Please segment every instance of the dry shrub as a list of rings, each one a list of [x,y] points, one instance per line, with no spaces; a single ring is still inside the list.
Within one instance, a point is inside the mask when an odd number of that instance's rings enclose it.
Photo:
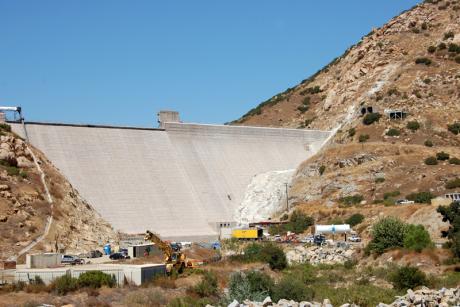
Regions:
[[[25,292],[28,293],[34,293],[34,294],[42,292],[49,292],[49,287],[43,284],[39,284],[31,283],[32,284],[28,284],[24,289]]]
[[[438,254],[437,254],[435,249],[430,248],[428,249],[424,249],[422,252],[422,254],[428,257],[434,261],[434,262],[438,264],[442,262],[441,261]]]
[[[98,294],[100,294],[98,289],[92,288],[86,288],[83,290],[88,296],[89,297],[96,297],[100,295]]]
[[[112,305],[107,302],[101,300],[93,296],[89,296],[85,304],[85,306],[92,307],[112,307],[110,306]]]
[[[176,287],[175,279],[171,277],[165,276],[160,276],[156,278],[151,282],[151,285],[165,289],[175,289]]]
[[[140,291],[131,292],[125,297],[124,302],[127,306],[150,306],[154,307],[166,305],[166,300],[162,292],[157,289],[144,289]]]

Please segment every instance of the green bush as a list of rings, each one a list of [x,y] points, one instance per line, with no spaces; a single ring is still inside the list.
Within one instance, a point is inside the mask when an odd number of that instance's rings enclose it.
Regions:
[[[447,31],[449,32],[445,32],[444,35],[444,40],[446,40],[450,38],[454,38],[455,35],[453,31]]]
[[[443,222],[449,222],[450,226],[448,230],[442,232],[442,236],[449,238],[448,246],[452,251],[455,257],[460,258],[460,202],[454,202],[447,206],[442,206],[438,207],[437,211],[441,214],[443,218]]]
[[[368,134],[361,134],[359,137],[359,142],[362,143],[366,142],[370,138]]]
[[[385,200],[393,197],[399,196],[401,194],[400,191],[397,190],[395,191],[383,193],[385,194],[383,195]]]
[[[319,171],[320,175],[323,175],[324,171],[325,173],[326,167],[327,166],[322,165],[319,167]]]
[[[82,273],[78,278],[78,287],[83,288],[83,287],[98,288],[103,287],[101,286],[113,287],[116,285],[116,281],[115,276],[104,273],[100,271],[89,271]]]
[[[437,157],[431,156],[427,158],[426,158],[424,162],[425,162],[426,165],[436,165],[438,164],[438,160],[435,158]]]
[[[247,299],[254,301],[262,301],[268,296],[272,296],[274,285],[274,283],[271,277],[265,273],[257,271],[251,271],[247,273],[236,272],[231,275],[229,281],[229,297],[231,301],[236,300],[241,302]]]
[[[416,121],[411,121],[407,123],[407,128],[411,130],[411,131],[415,131],[419,129],[420,128],[420,124]]]
[[[376,254],[381,254],[387,250],[393,248],[399,247],[403,247],[404,243],[404,237],[406,232],[407,226],[403,222],[396,218],[390,217],[385,217],[373,225],[371,233],[372,239],[369,243],[367,247],[368,251],[378,253]]]
[[[449,164],[456,165],[460,165],[460,159],[455,157],[449,159]]]
[[[436,159],[442,161],[448,160],[450,157],[451,156],[447,153],[443,152],[438,152],[436,155]]]
[[[430,204],[432,199],[435,197],[431,192],[421,192],[417,193],[412,193],[406,196],[407,200],[411,200],[417,203],[423,203]]]
[[[321,88],[319,87],[321,86],[313,86],[315,87],[307,88],[308,93],[312,94],[316,94],[322,92]]]
[[[287,260],[283,250],[278,246],[270,242],[271,243],[253,243],[247,246],[244,250],[244,255],[242,259],[247,262],[261,262],[268,263],[271,269],[276,270],[281,270],[287,267]]]
[[[423,57],[419,57],[421,58],[417,58],[415,61],[416,64],[424,64],[428,66],[432,64],[432,62],[429,58]]]
[[[21,174],[20,169],[14,166],[7,166],[6,169],[8,175],[11,176],[17,176]]]
[[[193,288],[193,292],[197,294],[198,296],[202,297],[206,297],[217,296],[219,288],[218,289],[218,284],[216,275],[212,272],[208,271],[205,271],[203,275],[203,279],[196,285]]]
[[[297,107],[297,110],[301,112],[301,113],[305,113],[307,110],[308,112],[309,106],[304,105],[300,105],[302,106]]]
[[[434,46],[429,46],[427,50],[429,53],[434,53],[436,51],[436,47]]]
[[[390,129],[386,132],[387,137],[388,136],[398,136],[400,135],[400,131],[398,129],[392,128]]]
[[[438,48],[439,50],[443,50],[447,49],[447,45],[443,42],[442,41],[439,45],[438,43]]]
[[[416,267],[404,266],[399,268],[391,275],[390,279],[394,287],[401,290],[413,289],[419,286],[427,285],[428,281],[425,274]]]
[[[449,44],[448,49],[449,52],[456,53],[460,53],[460,46],[454,43],[450,43],[452,44]]]
[[[433,147],[433,142],[430,140],[426,140],[424,143],[425,146],[429,147]]]
[[[279,246],[272,244],[265,244],[263,249],[261,251],[261,259],[268,263],[271,269],[274,270],[282,270],[286,268],[287,266],[287,260],[284,252]]]
[[[448,130],[456,135],[458,135],[460,132],[460,122],[456,122],[450,125],[448,125]]]
[[[305,231],[306,229],[314,224],[314,219],[298,210],[295,210],[291,215],[289,221],[289,223],[284,225],[286,229],[287,230],[296,233],[301,233]]]
[[[305,285],[300,279],[290,275],[289,275],[282,278],[275,286],[273,292],[273,300],[278,301],[281,299],[293,300],[298,302],[305,301],[312,301],[314,297],[314,291],[310,288]]]
[[[394,96],[392,95],[399,96],[400,94],[400,93],[397,88],[393,87],[394,88],[390,88],[387,93],[388,96]]]
[[[262,298],[264,299],[267,295],[271,295],[272,292],[274,287],[274,282],[271,277],[267,274],[259,271],[251,271],[246,274],[246,277],[248,281],[250,287],[251,293],[263,293],[267,294]]]
[[[414,251],[421,252],[425,248],[431,247],[433,244],[431,240],[430,236],[428,232],[423,225],[408,225],[404,240],[404,248],[411,250],[416,250]]]
[[[365,115],[363,119],[363,124],[366,125],[370,125],[374,123],[374,122],[378,122],[381,117],[381,114],[379,113],[369,113]]]
[[[348,131],[348,135],[349,137],[353,137],[356,133],[356,129],[354,128],[350,128]]]
[[[376,184],[377,183],[381,183],[385,182],[385,178],[383,177],[379,177],[375,179]]]
[[[68,293],[69,292],[74,291],[78,289],[78,280],[66,274],[53,280],[53,281],[50,286],[50,290],[51,289],[59,295],[64,295]]]
[[[248,245],[244,248],[244,258],[249,262],[253,262],[260,261],[260,256],[263,245],[258,243],[255,243],[255,242]]]
[[[457,55],[454,59],[456,63],[460,64],[460,55]]]
[[[364,216],[362,214],[356,213],[358,214],[354,214],[347,219],[345,220],[346,224],[348,224],[352,227],[353,227],[359,224],[364,220]]]
[[[5,123],[0,123],[0,131],[12,132],[11,131],[11,126]]]
[[[447,182],[445,186],[447,190],[448,189],[451,189],[460,188],[460,178],[456,178],[456,179],[451,180]]]
[[[346,205],[352,205],[359,204],[362,200],[363,202],[364,198],[362,195],[357,194],[355,195],[343,197],[339,199],[339,202]]]

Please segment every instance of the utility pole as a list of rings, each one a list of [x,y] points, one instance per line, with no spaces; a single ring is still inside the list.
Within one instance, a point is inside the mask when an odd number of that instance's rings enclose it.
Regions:
[[[287,213],[289,213],[289,209],[288,194],[288,183],[285,183],[286,197],[286,203]]]

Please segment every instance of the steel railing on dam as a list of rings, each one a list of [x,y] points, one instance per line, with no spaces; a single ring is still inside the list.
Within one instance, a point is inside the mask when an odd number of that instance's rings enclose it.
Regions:
[[[216,236],[215,222],[231,221],[234,211],[242,200],[247,186],[254,175],[270,171],[292,169],[319,149],[331,133],[325,131],[245,127],[232,126],[167,123],[164,130],[120,127],[25,123],[30,143],[42,151],[65,176],[87,201],[108,221],[118,230],[129,233],[141,233],[148,229],[158,232],[161,236],[178,238]],[[12,124],[14,132],[24,136],[23,128],[17,124]]]

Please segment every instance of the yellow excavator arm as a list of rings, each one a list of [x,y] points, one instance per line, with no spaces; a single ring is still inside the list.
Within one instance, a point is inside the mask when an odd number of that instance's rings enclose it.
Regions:
[[[144,240],[153,242],[163,253],[165,257],[166,261],[170,261],[173,254],[173,251],[170,245],[159,238],[159,236],[147,230],[146,233]]]

